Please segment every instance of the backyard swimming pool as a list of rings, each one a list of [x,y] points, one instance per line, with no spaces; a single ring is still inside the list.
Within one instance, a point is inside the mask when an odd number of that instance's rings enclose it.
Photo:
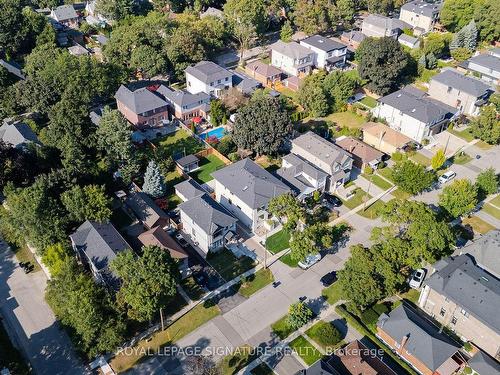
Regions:
[[[215,136],[216,138],[220,140],[226,133],[226,132],[223,126],[222,126],[215,128],[206,132],[199,134],[199,136],[202,140],[206,140],[209,137]]]

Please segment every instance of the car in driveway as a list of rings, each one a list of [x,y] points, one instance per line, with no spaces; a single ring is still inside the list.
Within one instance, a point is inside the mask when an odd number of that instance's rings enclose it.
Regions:
[[[189,245],[187,241],[184,239],[181,233],[177,233],[175,236],[176,241],[178,242],[181,247],[185,248]]]
[[[362,93],[356,93],[356,94],[348,98],[347,101],[348,104],[352,104],[357,102],[361,100],[366,97],[366,95]]]
[[[337,276],[336,271],[331,271],[323,276],[320,280],[323,286],[326,287],[330,286],[332,284],[337,280]]]
[[[446,172],[438,178],[438,182],[441,184],[444,184],[450,181],[454,178],[456,177],[456,172],[452,171],[448,171]]]
[[[321,260],[321,254],[317,253],[318,254],[311,254],[306,257],[303,261],[298,262],[298,266],[303,269],[305,270],[309,268]]]
[[[339,207],[343,204],[342,203],[341,199],[334,195],[328,193],[324,193],[322,198],[322,202],[332,206],[335,207]]]
[[[424,280],[426,274],[426,270],[422,268],[421,268],[414,271],[409,281],[409,286],[413,289],[419,289],[421,286]]]

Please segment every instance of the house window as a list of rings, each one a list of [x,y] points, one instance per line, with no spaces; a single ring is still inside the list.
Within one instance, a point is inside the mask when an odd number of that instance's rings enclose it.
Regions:
[[[451,320],[451,324],[454,325],[456,325],[457,321],[457,319],[454,315]]]
[[[443,308],[441,308],[440,313],[441,316],[444,317],[446,313],[446,310]]]
[[[231,206],[232,204],[232,203],[231,199],[228,199],[228,202]]]
[[[447,93],[450,93],[452,89],[452,87],[448,87],[447,89]]]
[[[221,82],[220,78],[217,82],[219,85]]]
[[[469,314],[466,310],[462,309],[461,310],[461,314],[468,318],[469,316]]]
[[[229,79],[229,77],[226,77],[225,79],[226,83]]]

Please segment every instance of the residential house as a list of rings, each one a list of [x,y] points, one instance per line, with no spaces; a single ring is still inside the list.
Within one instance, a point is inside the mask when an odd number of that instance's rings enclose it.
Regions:
[[[95,0],[91,0],[93,1],[87,1],[87,2],[85,6],[85,11],[87,15],[87,17],[85,17],[86,22],[94,26],[104,27],[107,25],[105,24],[110,24],[110,20],[109,20],[101,14],[96,11],[96,7],[97,1]]]
[[[293,190],[298,200],[301,200],[312,195],[316,191],[323,192],[325,188],[328,174],[323,171],[299,156],[290,153],[282,158],[282,167],[276,171],[277,175]]]
[[[420,42],[419,38],[402,33],[398,38],[398,42],[403,45],[412,49],[418,48],[420,46]]]
[[[140,81],[127,85],[121,85],[115,95],[118,110],[122,113],[127,120],[135,126],[142,128],[145,127],[158,127],[163,126],[163,121],[168,120],[169,116],[168,110],[169,104],[156,90],[161,86],[147,81]]]
[[[232,70],[233,78],[233,85],[237,90],[246,95],[250,95],[256,90],[262,87],[262,83],[244,73]]]
[[[214,200],[207,194],[203,194],[182,203],[178,206],[180,213],[180,218],[182,225],[182,229],[201,250],[206,254],[212,251],[216,251],[223,247],[226,243],[226,236],[236,232],[236,219],[228,213],[224,207]]]
[[[406,86],[404,88],[378,99],[379,104],[372,110],[375,116],[386,120],[391,128],[411,138],[417,142],[422,144],[423,139],[428,138],[435,134],[439,133],[445,129],[452,118],[457,114],[458,110],[448,105],[430,97],[426,93],[411,86]]]
[[[481,106],[485,104],[493,91],[490,86],[480,80],[470,76],[466,76],[453,69],[446,69],[431,78],[428,92],[429,96],[450,106],[457,108],[460,113],[473,116],[478,114]]]
[[[458,256],[446,258],[437,262],[433,267],[435,271],[424,282],[424,287],[421,293],[418,303],[421,308],[440,323],[452,330],[465,341],[470,341],[490,355],[500,359],[500,281],[474,263],[473,258],[466,254]]]
[[[500,363],[482,351],[478,350],[472,357],[468,362],[468,366],[475,372],[471,373],[474,375],[496,375],[500,374]]]
[[[371,146],[354,137],[349,137],[343,136],[336,139],[335,143],[353,156],[353,165],[363,170],[366,166],[376,170],[378,166],[382,161],[384,154]]]
[[[271,45],[271,65],[275,66],[288,74],[295,76],[308,75],[312,70],[314,63],[314,52],[308,48],[305,47],[296,42],[291,42],[287,43],[280,40]]]
[[[497,278],[500,279],[500,259],[499,255],[500,243],[500,229],[496,229],[490,231],[460,249],[460,254],[468,254],[474,258],[476,265]]]
[[[208,7],[205,11],[200,14],[200,18],[201,18],[210,17],[208,16],[216,17],[222,19],[224,19],[224,13],[223,11],[213,7]]]
[[[174,90],[162,84],[157,90],[157,93],[161,94],[164,99],[171,106],[171,111],[175,117],[183,121],[196,117],[206,117],[210,109],[210,95],[203,92],[199,92],[195,94],[182,90]]]
[[[350,49],[354,51],[358,48],[360,44],[367,36],[360,31],[352,30],[348,31],[346,31],[341,34],[340,40],[347,45]]]
[[[250,159],[246,158],[216,171],[212,173],[215,183],[215,192],[216,200],[244,224],[253,231],[262,226],[264,222],[270,218],[270,216],[267,211],[267,206],[271,198],[290,192],[290,188],[276,177],[258,165]]]
[[[5,119],[2,126],[0,126],[0,140],[4,142],[8,146],[19,149],[24,149],[31,143],[39,144],[38,138],[31,128],[26,123],[19,121],[13,121],[10,119]]]
[[[375,14],[371,14],[363,20],[362,27],[362,33],[369,37],[391,37],[397,39],[404,29],[410,29],[413,27],[406,22],[396,19],[387,17],[382,15]]]
[[[460,64],[459,67],[468,71],[482,79],[484,81],[488,83],[496,84],[496,85],[500,84],[500,57],[494,49],[487,53],[481,54],[474,56]]]
[[[391,155],[395,152],[404,150],[412,141],[412,139],[401,133],[381,123],[371,122],[367,122],[362,128],[363,138],[363,142],[386,154]]]
[[[13,61],[5,61],[4,59],[0,59],[0,65],[4,68],[11,74],[22,80],[25,80],[25,76],[20,65]]]
[[[191,178],[175,185],[174,187],[176,195],[184,202],[201,195],[205,193],[205,191],[196,181]]]
[[[432,31],[437,20],[443,3],[439,1],[433,2],[422,0],[415,0],[404,4],[401,6],[399,19],[409,24],[414,28],[414,32],[420,35]]]
[[[224,68],[210,61],[202,61],[185,69],[187,91],[193,94],[197,94],[201,92],[218,97],[221,95],[222,91],[233,86],[232,79],[232,73]]]
[[[336,67],[340,68],[344,66],[346,61],[347,46],[332,39],[316,35],[314,35],[300,41],[300,45],[304,46],[314,52],[313,59],[314,65],[318,68],[330,70]]]
[[[335,354],[327,358],[324,358],[317,362],[307,369],[300,372],[297,374],[310,375],[396,375],[396,373],[375,354],[376,351],[367,347],[360,340],[354,340],[341,349],[335,351]]]
[[[182,275],[187,275],[188,263],[188,255],[184,249],[167,233],[165,229],[161,228],[160,226],[156,226],[142,233],[138,236],[138,240],[140,241],[143,246],[156,246],[164,250],[169,252],[172,258],[176,261],[178,265]]]
[[[274,87],[275,83],[280,82],[282,78],[283,72],[279,69],[273,66],[266,64],[259,60],[258,60],[247,63],[245,67],[245,72],[256,80],[260,82],[265,86]]]
[[[301,78],[294,76],[290,76],[283,80],[283,85],[293,91],[298,91],[300,87],[302,80]]]
[[[86,220],[70,237],[72,246],[77,256],[83,264],[87,265],[96,281],[114,289],[119,286],[119,278],[111,271],[109,267],[113,259],[115,259],[118,253],[131,248],[131,247],[111,223],[99,223]]]
[[[301,157],[324,172],[328,174],[327,182],[325,188],[326,191],[333,192],[339,186],[349,181],[353,164],[353,158],[349,153],[337,145],[310,131],[294,139],[292,143],[291,153]]]
[[[137,218],[143,225],[147,229],[151,229],[157,227],[163,228],[167,226],[169,222],[168,215],[145,193],[141,191],[136,192],[134,191],[128,194],[125,200],[126,205],[132,210]]]
[[[178,166],[186,173],[189,173],[199,168],[199,158],[195,155],[191,154],[180,158],[175,161]]]
[[[377,323],[377,336],[389,346],[396,354],[407,362],[421,374],[426,375],[450,375],[455,373],[461,366],[463,362],[458,351],[460,346],[430,321],[405,303],[404,303],[388,314],[382,314]]]
[[[74,56],[88,56],[90,55],[90,51],[83,46],[79,44],[75,43],[74,45],[67,48],[69,53]]]
[[[65,4],[67,5],[62,5],[55,8],[51,11],[50,16],[51,18],[61,24],[70,28],[78,28],[79,24],[79,16],[75,10],[74,6],[71,4]]]

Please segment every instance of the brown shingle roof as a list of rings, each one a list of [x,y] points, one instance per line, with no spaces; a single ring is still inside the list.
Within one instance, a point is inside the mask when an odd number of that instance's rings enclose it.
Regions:
[[[161,248],[169,251],[172,258],[177,259],[184,259],[188,257],[188,255],[177,243],[173,238],[169,236],[167,232],[158,226],[142,233],[138,237],[139,241],[145,246],[157,246]]]
[[[268,77],[272,77],[281,74],[282,72],[281,70],[273,66],[266,64],[259,60],[257,60],[247,64],[247,69],[263,76]]]
[[[382,140],[386,143],[390,144],[398,148],[402,147],[411,141],[411,139],[399,132],[394,130],[387,126],[383,124],[374,122],[367,122],[362,129],[363,133],[366,133],[374,136],[378,138],[382,135]]]
[[[336,144],[343,148],[345,150],[358,157],[364,163],[368,163],[374,160],[380,160],[384,154],[376,149],[361,141],[352,137],[347,137],[340,139],[336,140]]]

